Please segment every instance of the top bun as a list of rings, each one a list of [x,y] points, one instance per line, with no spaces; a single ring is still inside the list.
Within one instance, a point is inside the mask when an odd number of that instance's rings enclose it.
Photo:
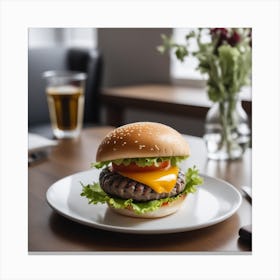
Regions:
[[[189,145],[180,133],[168,126],[159,123],[149,122],[136,122],[119,127],[108,133],[99,146],[96,157],[96,161],[108,161],[117,159],[130,158],[159,157],[182,156],[189,156]]]

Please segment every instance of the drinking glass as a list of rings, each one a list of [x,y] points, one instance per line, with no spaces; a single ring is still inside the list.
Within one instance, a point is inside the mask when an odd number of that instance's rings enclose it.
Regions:
[[[43,77],[46,81],[46,92],[50,118],[54,136],[59,139],[68,138],[74,138],[78,137],[81,131],[83,121],[84,103],[84,94],[85,82],[87,75],[81,72],[65,71],[47,71],[43,73]]]

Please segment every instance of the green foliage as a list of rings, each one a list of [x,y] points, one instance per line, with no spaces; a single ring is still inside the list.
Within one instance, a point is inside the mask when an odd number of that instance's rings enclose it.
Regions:
[[[207,75],[207,90],[209,99],[215,102],[220,102],[231,99],[240,91],[243,86],[250,83],[251,65],[251,31],[247,28],[232,28],[230,29],[216,28],[217,30],[199,28],[186,35],[186,44],[177,44],[170,38],[162,34],[163,45],[157,48],[163,53],[170,49],[174,49],[177,58],[182,62],[186,56],[191,55],[197,58],[199,63],[197,69],[203,74]],[[211,42],[202,42],[201,37],[203,32],[209,32],[211,38]],[[193,52],[189,51],[190,40],[196,40],[197,46],[197,50]]]
[[[181,61],[183,61],[186,56],[190,54],[189,53],[186,47],[186,46],[175,44],[171,38],[163,34],[161,36],[163,43],[162,45],[157,47],[157,50],[162,54],[163,54],[167,51],[172,48],[175,48],[175,54],[177,58]]]

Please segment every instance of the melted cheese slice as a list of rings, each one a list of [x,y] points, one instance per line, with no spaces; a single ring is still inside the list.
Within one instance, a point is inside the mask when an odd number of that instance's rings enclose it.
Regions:
[[[178,167],[171,167],[170,169],[166,170],[155,171],[147,172],[118,172],[122,175],[149,186],[150,187],[156,192],[159,193],[167,193],[171,191],[174,187],[176,183],[178,175],[179,169]]]

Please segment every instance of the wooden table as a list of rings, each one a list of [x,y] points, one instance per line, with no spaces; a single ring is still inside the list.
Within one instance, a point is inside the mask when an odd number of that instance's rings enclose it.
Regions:
[[[109,125],[118,126],[124,123],[124,115],[126,109],[137,109],[150,110],[153,112],[163,112],[167,114],[184,116],[205,119],[206,114],[211,104],[207,96],[205,89],[168,85],[141,85],[139,86],[132,86],[109,88],[103,88],[101,96],[101,100],[106,109],[106,123]],[[250,97],[246,93],[241,96],[243,107],[249,116],[251,116],[251,102]]]
[[[238,212],[228,219],[218,224],[203,229],[187,232],[156,235],[134,235],[105,231],[88,227],[69,220],[61,216],[52,210],[47,203],[45,197],[46,192],[50,185],[56,181],[68,175],[88,169],[90,162],[94,161],[96,149],[104,135],[112,128],[109,127],[83,129],[81,137],[75,140],[62,140],[52,152],[47,160],[33,165],[28,168],[28,183],[29,187],[28,198],[28,246],[29,252],[61,251],[66,252],[72,251],[115,252],[133,251],[138,252],[142,251],[157,252],[190,252],[197,251],[220,252],[243,252],[247,253],[251,251],[251,247],[238,239],[238,231],[240,227],[251,223],[251,205],[244,199]],[[247,151],[242,160],[227,162],[207,161],[204,144],[201,138],[186,136],[190,144],[192,155],[186,162],[190,166],[194,165],[198,166],[201,172],[213,176],[227,180],[238,188],[242,185],[251,185],[251,150]]]

